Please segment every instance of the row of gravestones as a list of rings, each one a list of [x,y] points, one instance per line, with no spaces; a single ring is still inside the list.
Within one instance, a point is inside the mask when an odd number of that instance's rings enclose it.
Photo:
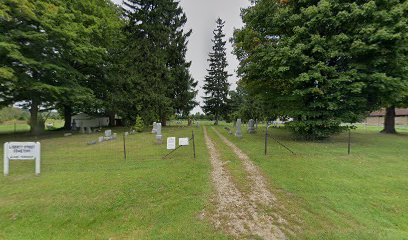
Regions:
[[[98,140],[96,141],[92,141],[88,142],[88,145],[93,145],[99,143],[101,143],[105,141],[109,141],[117,139],[117,133],[112,133],[112,130],[106,130],[104,136],[98,137]]]
[[[241,119],[237,119],[236,124],[235,123],[236,129],[235,136],[239,138],[242,138],[242,134],[241,127],[242,123]],[[248,122],[248,128],[247,130],[249,134],[254,134],[256,132],[255,127],[255,121],[252,119],[251,118]]]
[[[153,122],[153,127],[151,133],[153,134],[157,134],[155,135],[156,143],[158,144],[162,144],[162,141],[163,137],[161,132],[162,128],[162,124],[161,123]],[[197,127],[199,127],[199,124],[197,120]]]

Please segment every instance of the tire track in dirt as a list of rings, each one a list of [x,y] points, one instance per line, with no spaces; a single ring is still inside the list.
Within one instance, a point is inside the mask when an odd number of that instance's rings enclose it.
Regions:
[[[250,177],[251,181],[263,181],[265,189],[255,186],[249,197],[239,191],[227,169],[225,168],[218,151],[214,143],[208,135],[206,127],[204,127],[204,135],[206,144],[210,154],[211,163],[213,168],[211,174],[216,193],[214,201],[216,210],[209,220],[218,228],[235,237],[242,237],[257,236],[266,239],[286,239],[285,235],[281,229],[277,226],[283,224],[278,222],[275,216],[264,211],[260,204],[272,204],[274,201],[274,197],[266,188],[265,181],[254,176],[252,176],[256,169],[251,169]]]

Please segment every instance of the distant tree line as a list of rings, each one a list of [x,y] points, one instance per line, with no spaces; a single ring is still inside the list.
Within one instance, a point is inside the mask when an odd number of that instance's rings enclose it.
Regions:
[[[63,0],[36,1],[31,0],[2,0],[0,4],[0,105],[4,107],[18,102],[29,110],[31,131],[38,134],[43,128],[40,119],[41,112],[56,109],[65,117],[65,128],[69,129],[72,115],[79,112],[84,112],[94,115],[109,115],[112,121],[117,114],[130,124],[136,123],[136,115],[142,116],[145,122],[160,120],[165,124],[167,117],[176,113],[184,115],[188,115],[195,105],[196,85],[189,72],[190,63],[185,60],[187,40],[192,31],[184,32],[183,28],[187,20],[185,15],[178,2],[171,0],[125,0],[126,8],[121,8],[106,0],[91,0],[87,1]]]

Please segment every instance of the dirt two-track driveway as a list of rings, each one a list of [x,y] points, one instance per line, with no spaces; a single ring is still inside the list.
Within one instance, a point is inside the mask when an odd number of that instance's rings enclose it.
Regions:
[[[245,193],[239,190],[233,180],[231,175],[221,159],[220,153],[204,127],[204,131],[205,141],[210,154],[210,158],[212,166],[212,179],[215,190],[215,195],[213,201],[215,205],[215,210],[209,217],[211,222],[219,229],[236,238],[251,238],[274,239],[286,239],[285,233],[292,233],[285,219],[278,214],[271,211],[266,211],[267,207],[274,206],[279,204],[268,186],[267,182],[258,169],[246,154],[242,152],[239,148],[219,133],[217,130],[213,129],[222,140],[224,144],[232,149],[236,156],[241,162],[247,178],[250,183],[250,191]]]

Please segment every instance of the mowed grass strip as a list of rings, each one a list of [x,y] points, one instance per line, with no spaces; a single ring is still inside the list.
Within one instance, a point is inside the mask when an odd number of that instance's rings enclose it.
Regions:
[[[378,133],[376,128],[366,128],[352,131],[352,154],[347,156],[347,146],[348,134],[343,134],[334,137],[328,141],[314,142],[294,141],[286,129],[269,129],[270,134],[294,151],[296,155],[292,154],[270,138],[268,155],[264,157],[264,140],[265,132],[264,128],[258,128],[258,133],[253,135],[245,134],[242,140],[231,135],[223,134],[248,154],[269,178],[273,189],[282,190],[277,192],[281,200],[286,199],[289,211],[298,215],[303,221],[303,234],[296,237],[310,239],[408,239],[408,135],[404,133],[396,136],[385,135]],[[223,131],[220,125],[219,131]],[[243,133],[247,128],[243,127]]]
[[[238,189],[243,193],[247,195],[250,194],[251,186],[250,187],[251,182],[249,180],[246,172],[241,161],[232,150],[230,147],[225,144],[222,140],[215,132],[213,127],[209,127],[211,128],[207,128],[209,137],[213,140],[216,147],[219,152],[225,168],[227,169],[231,176],[233,181]]]
[[[199,219],[199,214],[207,205],[212,192],[210,178],[211,168],[201,128],[163,128],[164,141],[163,145],[155,145],[154,135],[147,133],[132,135],[127,138],[127,161],[124,160],[123,149],[122,129],[114,129],[118,134],[117,140],[94,145],[86,145],[88,141],[94,140],[103,133],[88,135],[75,134],[71,137],[62,137],[63,133],[57,132],[37,139],[23,136],[12,138],[19,141],[40,141],[42,148],[42,172],[40,177],[34,177],[34,162],[11,161],[10,177],[0,177],[0,239],[223,239],[227,238],[214,230],[210,223]],[[192,146],[182,148],[166,159],[161,159],[167,152],[165,142],[167,136],[190,137],[192,129],[195,131],[196,139],[197,159],[193,159]],[[1,143],[8,141],[11,137],[1,135]]]

